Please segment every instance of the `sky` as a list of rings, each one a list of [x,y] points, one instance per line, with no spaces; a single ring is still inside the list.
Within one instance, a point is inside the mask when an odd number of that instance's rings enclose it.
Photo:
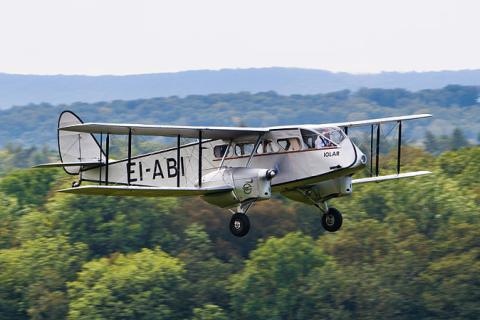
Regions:
[[[422,71],[480,69],[480,1],[406,0],[397,1],[387,0],[296,0],[292,1],[272,0],[169,0],[79,0],[0,0],[0,72],[28,74],[134,74],[206,69],[276,67],[298,67],[357,73],[374,73],[384,71]]]

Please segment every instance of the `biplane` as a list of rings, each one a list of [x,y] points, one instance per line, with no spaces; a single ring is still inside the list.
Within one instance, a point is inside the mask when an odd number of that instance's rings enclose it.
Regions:
[[[208,203],[224,208],[228,208],[232,214],[229,226],[232,234],[241,238],[249,232],[250,224],[247,212],[255,202],[271,199],[273,193],[281,194],[287,198],[316,206],[322,213],[322,226],[329,232],[339,231],[343,220],[342,215],[336,208],[327,206],[327,201],[333,198],[350,195],[354,184],[385,181],[428,174],[430,171],[400,172],[402,136],[402,122],[410,120],[431,117],[431,114],[423,114],[338,123],[282,126],[257,128],[249,127],[216,127],[91,123],[85,123],[71,111],[64,111],[58,119],[58,145],[60,162],[43,164],[36,167],[63,167],[68,174],[79,176],[70,188],[64,189],[59,192],[86,195],[168,197],[200,196]],[[379,175],[380,127],[386,123],[398,124],[397,159],[396,174]],[[172,137],[177,146],[150,153],[132,156],[132,139],[133,135]],[[353,175],[367,166],[367,157],[348,136],[349,127],[370,126],[370,177],[353,179]],[[126,159],[113,160],[110,154],[111,135],[125,135],[128,139]],[[182,144],[180,139],[193,138],[193,142]],[[81,185],[83,181],[96,184]]]

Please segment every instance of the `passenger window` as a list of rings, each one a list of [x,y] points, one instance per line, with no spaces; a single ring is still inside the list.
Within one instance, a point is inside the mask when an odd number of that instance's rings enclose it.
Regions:
[[[217,158],[222,158],[227,151],[228,147],[228,145],[226,144],[224,145],[218,145],[214,147],[214,156]]]
[[[252,143],[247,143],[243,144],[237,144],[235,147],[235,153],[237,156],[241,156],[250,155],[253,151],[255,145]]]
[[[305,145],[310,149],[314,149],[315,147],[315,142],[317,138],[318,134],[314,132],[309,130],[301,129],[302,138]]]
[[[300,140],[296,138],[287,138],[285,139],[278,139],[277,142],[285,151],[296,151],[301,150],[301,147]]]
[[[278,151],[278,148],[274,142],[270,140],[265,140],[260,143],[258,148],[256,152],[258,154],[273,153]]]
[[[238,157],[239,156],[243,155],[243,145],[239,144],[235,145],[235,153]]]

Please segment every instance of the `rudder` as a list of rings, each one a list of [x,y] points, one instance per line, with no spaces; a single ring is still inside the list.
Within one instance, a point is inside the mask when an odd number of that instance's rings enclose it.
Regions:
[[[75,113],[68,111],[63,111],[60,115],[58,121],[58,128],[57,132],[59,156],[62,162],[101,162],[105,161],[105,154],[95,137],[89,133],[75,132],[59,130],[60,128],[72,125],[84,123]],[[70,166],[63,169],[68,173],[74,175],[79,174],[82,166]]]

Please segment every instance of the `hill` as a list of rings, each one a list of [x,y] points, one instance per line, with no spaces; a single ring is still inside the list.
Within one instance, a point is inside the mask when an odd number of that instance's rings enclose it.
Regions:
[[[11,142],[27,146],[38,145],[56,146],[56,131],[58,114],[64,110],[72,110],[84,120],[90,122],[105,122],[194,125],[217,125],[228,126],[237,125],[260,126],[291,124],[323,123],[419,113],[434,113],[434,119],[411,122],[406,128],[406,137],[414,141],[422,140],[427,130],[438,136],[451,134],[454,128],[460,127],[469,139],[475,140],[480,130],[480,106],[477,102],[479,91],[478,87],[458,86],[448,86],[442,89],[413,92],[401,89],[363,89],[353,92],[347,90],[315,95],[280,95],[274,92],[200,95],[191,95],[183,98],[177,97],[142,99],[126,101],[117,100],[112,102],[76,103],[69,105],[39,104],[0,110],[0,146]]]
[[[104,101],[121,99],[126,100],[157,97],[184,96],[193,94],[232,93],[246,91],[255,93],[272,90],[284,95],[297,94],[318,94],[347,89],[356,90],[363,87],[376,88],[402,88],[415,91],[419,90],[440,88],[449,84],[472,85],[480,85],[480,70],[443,71],[435,72],[409,72],[405,73],[389,72],[374,74],[361,74],[335,73],[323,70],[288,68],[260,68],[256,69],[228,69],[216,71],[208,70],[119,76],[43,75],[30,75],[0,74],[0,110],[16,105],[45,102],[55,104],[63,103]]]

